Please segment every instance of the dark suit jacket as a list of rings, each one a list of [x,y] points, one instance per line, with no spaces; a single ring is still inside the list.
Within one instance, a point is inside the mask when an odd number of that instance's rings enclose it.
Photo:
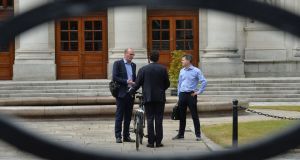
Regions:
[[[126,96],[128,90],[127,77],[127,73],[124,61],[125,60],[121,59],[114,62],[113,67],[112,78],[113,76],[113,81],[117,81],[116,82],[121,85],[120,86],[119,90],[118,97],[122,98]],[[136,79],[136,64],[132,62],[131,64],[132,68],[133,79],[131,80],[135,81]]]
[[[157,63],[150,63],[139,70],[137,78],[136,83],[133,87],[133,90],[138,90],[141,85],[143,90],[144,101],[145,103],[152,102],[164,102],[166,101],[166,97],[165,93],[166,89],[168,89],[170,85],[170,83],[167,71],[165,67]]]

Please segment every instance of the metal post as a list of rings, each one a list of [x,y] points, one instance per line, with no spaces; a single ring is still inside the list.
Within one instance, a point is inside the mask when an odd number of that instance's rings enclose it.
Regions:
[[[233,119],[232,134],[232,146],[233,148],[237,148],[238,146],[238,100],[235,99],[232,101],[233,105]]]

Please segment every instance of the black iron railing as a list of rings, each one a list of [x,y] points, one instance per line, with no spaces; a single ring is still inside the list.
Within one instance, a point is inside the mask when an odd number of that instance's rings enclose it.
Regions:
[[[264,4],[257,1],[247,0],[57,0],[27,12],[19,15],[7,21],[0,26],[0,41],[2,45],[21,33],[33,27],[48,21],[64,17],[77,16],[90,12],[117,6],[143,5],[149,8],[164,9],[187,9],[204,8],[218,10],[247,17],[258,20],[282,30],[300,37],[300,17],[294,14],[276,7]],[[28,152],[47,159],[55,159],[70,160],[85,159],[89,160],[100,159],[112,160],[119,159],[163,159],[214,160],[244,160],[265,159],[285,152],[300,145],[300,124],[293,127],[281,133],[258,142],[230,150],[216,152],[205,154],[190,153],[186,155],[182,154],[178,155],[151,156],[131,155],[121,155],[100,150],[98,151],[91,151],[80,148],[76,148],[53,142],[39,136],[22,128],[11,122],[11,118],[1,115],[0,118],[0,138],[4,141],[14,146],[23,151]]]

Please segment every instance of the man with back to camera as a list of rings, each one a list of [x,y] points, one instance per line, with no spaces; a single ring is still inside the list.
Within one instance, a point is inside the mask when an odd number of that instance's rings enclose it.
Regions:
[[[191,62],[192,62],[192,55],[188,54],[187,54],[182,57],[182,64],[183,68],[181,70],[179,74],[178,87],[178,93],[179,99],[178,103],[180,115],[180,121],[178,134],[174,137],[172,139],[174,140],[179,139],[183,139],[186,125],[186,114],[187,106],[188,106],[191,113],[194,125],[196,140],[199,141],[201,140],[200,123],[197,108],[197,95],[202,94],[207,86],[207,82],[204,76],[199,68],[193,66]],[[200,81],[201,82],[201,86],[199,89],[198,85]]]
[[[147,119],[148,141],[147,147],[154,148],[154,143],[156,143],[156,147],[163,147],[162,141],[163,137],[163,118],[166,99],[165,91],[169,88],[170,84],[169,78],[168,76],[167,69],[163,66],[157,63],[159,59],[159,51],[152,51],[149,58],[151,63],[143,67],[139,71],[137,77],[136,82],[132,89],[130,89],[130,93],[132,94],[142,86],[143,90],[143,94],[145,106],[145,110]],[[155,122],[155,132],[154,129],[154,120]]]
[[[136,74],[136,64],[132,62],[132,60],[135,54],[134,55],[134,50],[131,48],[127,48],[124,52],[124,58],[120,60],[115,61],[113,65],[113,81],[116,81],[120,86],[118,91],[118,95],[116,98],[117,107],[115,115],[115,133],[116,143],[129,142],[135,142],[135,140],[131,139],[130,136],[129,129],[132,113],[134,101],[134,95],[133,97],[128,93],[128,89],[134,85],[135,84]],[[122,131],[122,124],[124,118],[123,133],[123,142],[121,133]]]

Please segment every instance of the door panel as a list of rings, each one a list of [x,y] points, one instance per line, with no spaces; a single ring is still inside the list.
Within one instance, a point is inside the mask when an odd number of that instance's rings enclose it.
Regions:
[[[107,62],[107,39],[106,16],[85,16],[87,17],[82,17],[63,19],[56,23],[56,49],[57,75],[58,79],[99,79],[106,78],[107,74],[106,68]]]
[[[166,17],[160,18],[162,17],[152,17],[150,18],[149,19],[149,27],[151,27],[149,34],[149,36],[150,40],[148,41],[150,46],[150,50],[158,50],[160,53],[160,58],[159,63],[160,63],[168,67],[169,65],[170,60],[171,56],[170,53],[172,49],[171,43],[171,39],[173,39],[171,32],[172,28],[171,21],[171,19]]]
[[[104,17],[89,17],[84,19],[84,37],[82,57],[83,71],[83,78],[86,79],[101,79],[106,78],[106,68],[107,62],[106,58],[107,54],[106,41],[106,22]]]
[[[198,32],[199,28],[198,27],[198,13],[195,11],[148,11],[148,51],[157,50],[160,52],[160,58],[159,63],[163,64],[168,68],[171,61],[171,52],[175,50],[182,50],[188,54],[192,54],[194,58],[193,64],[197,66],[199,61],[198,50],[199,46],[198,41],[199,43]]]
[[[13,74],[14,55],[14,41],[9,44],[5,46],[0,46],[0,80],[12,80]],[[3,0],[5,1],[0,1],[0,22],[11,16],[13,16],[14,11],[13,10],[13,1],[11,0]]]
[[[67,19],[63,19],[57,22],[56,25],[56,54],[57,74],[57,78],[60,79],[80,79],[81,75],[80,74],[80,46],[79,48],[80,43],[79,41],[81,37],[79,33],[81,28],[81,23],[80,18],[71,18]]]

